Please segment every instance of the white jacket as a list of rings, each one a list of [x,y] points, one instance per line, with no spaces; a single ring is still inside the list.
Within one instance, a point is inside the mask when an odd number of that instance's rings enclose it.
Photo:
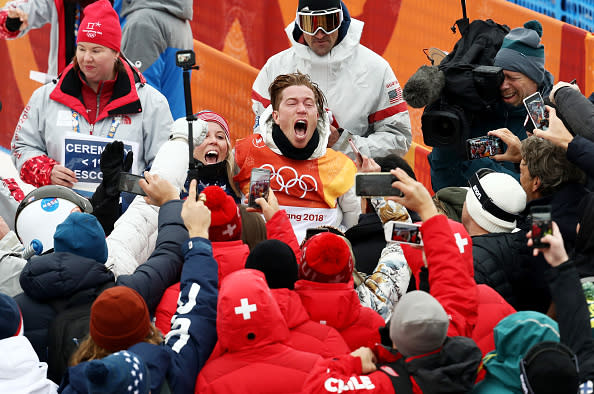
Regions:
[[[23,292],[19,280],[21,272],[28,261],[21,258],[21,254],[23,250],[23,246],[16,235],[13,231],[9,231],[0,241],[0,292],[13,297]]]
[[[16,127],[11,144],[12,161],[19,172],[26,161],[37,156],[46,155],[60,163],[63,147],[63,137],[68,133],[74,133],[72,108],[50,98],[50,94],[61,87],[52,82],[45,85],[35,90],[23,112]],[[142,108],[142,112],[125,114],[118,124],[113,140],[137,142],[139,155],[134,156],[135,167],[140,171],[151,164],[160,146],[167,140],[173,121],[166,98],[153,87],[145,83],[144,79],[140,76],[141,82],[135,82],[135,89]],[[78,117],[80,135],[89,134],[92,128],[94,136],[106,137],[114,123],[114,116],[108,116],[98,121],[92,127],[82,115]],[[66,73],[74,72],[68,67],[61,78],[64,79]],[[73,105],[76,99],[71,98]]]
[[[47,378],[47,371],[48,365],[44,362],[40,362],[38,357],[28,339],[21,335],[0,340],[0,354],[3,355],[0,359],[0,393],[23,394],[50,394],[57,393],[58,386],[53,382]]]
[[[409,149],[412,138],[410,120],[406,104],[403,99],[400,85],[387,61],[377,54],[359,43],[364,23],[352,18],[348,31],[342,41],[323,57],[318,56],[306,45],[296,42],[293,38],[294,23],[290,24],[285,30],[293,46],[271,57],[260,71],[253,85],[252,108],[256,115],[256,128],[259,123],[259,117],[270,102],[268,87],[277,75],[299,71],[310,75],[311,79],[318,84],[328,100],[329,109],[340,127],[345,129],[340,138],[331,148],[355,158],[347,139],[351,138],[362,153],[370,157],[378,157],[390,154],[404,155]]]

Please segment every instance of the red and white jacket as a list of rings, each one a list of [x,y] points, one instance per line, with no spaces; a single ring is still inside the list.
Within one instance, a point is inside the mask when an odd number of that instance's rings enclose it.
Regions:
[[[322,359],[320,355],[296,350],[288,345],[290,335],[288,326],[276,301],[268,288],[263,273],[256,270],[243,269],[230,274],[221,285],[217,309],[217,327],[218,341],[213,353],[199,374],[196,389],[196,393],[260,393],[265,392],[300,393],[305,380],[316,363]]]

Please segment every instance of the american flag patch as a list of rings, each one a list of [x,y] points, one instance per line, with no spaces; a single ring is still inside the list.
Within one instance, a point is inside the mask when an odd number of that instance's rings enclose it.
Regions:
[[[398,88],[388,91],[389,100],[390,104],[395,104],[400,101],[402,101],[402,90],[399,86]]]

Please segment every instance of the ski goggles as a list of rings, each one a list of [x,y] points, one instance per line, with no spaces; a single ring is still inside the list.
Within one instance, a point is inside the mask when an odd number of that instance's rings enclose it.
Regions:
[[[304,33],[312,36],[316,34],[318,30],[322,30],[325,34],[331,34],[339,29],[343,20],[343,14],[342,9],[332,9],[334,10],[329,10],[305,12],[297,12],[296,21],[297,25]]]

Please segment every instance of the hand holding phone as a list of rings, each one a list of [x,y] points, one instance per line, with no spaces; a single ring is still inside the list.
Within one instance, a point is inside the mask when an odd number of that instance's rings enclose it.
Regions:
[[[535,206],[530,208],[531,224],[531,236],[533,248],[547,248],[551,245],[542,241],[542,237],[546,235],[552,235],[551,205],[545,205],[543,206]]]
[[[388,172],[373,172],[369,173],[357,173],[355,176],[355,187],[356,195],[360,196],[369,197],[392,196],[401,196],[404,194],[399,189],[392,187],[392,183],[398,180],[395,176]]]
[[[539,91],[533,94],[525,98],[523,101],[526,108],[529,116],[535,128],[543,130],[548,130],[548,114],[545,108],[545,104]]]
[[[256,199],[261,197],[267,200],[270,186],[270,180],[271,174],[270,170],[261,168],[253,168],[251,172],[250,184],[249,188],[248,205],[249,207],[259,209],[259,205],[255,201]]]
[[[504,154],[503,142],[501,139],[495,136],[490,136],[489,135],[475,138],[467,139],[466,142],[467,156],[469,160],[477,159],[485,157],[489,157],[500,154]]]
[[[420,225],[395,221],[389,221],[384,226],[385,238],[387,242],[397,242],[411,245],[419,248],[423,246],[422,237],[420,231]]]
[[[362,155],[359,150],[354,143],[351,137],[350,139],[349,137],[348,141],[355,155],[357,162],[358,165],[361,165],[363,163],[363,159]]]
[[[145,196],[147,195],[142,189],[139,184],[140,179],[145,179],[144,177],[139,175],[131,174],[127,172],[120,172],[120,175],[118,189],[121,192],[127,192],[139,195]]]

